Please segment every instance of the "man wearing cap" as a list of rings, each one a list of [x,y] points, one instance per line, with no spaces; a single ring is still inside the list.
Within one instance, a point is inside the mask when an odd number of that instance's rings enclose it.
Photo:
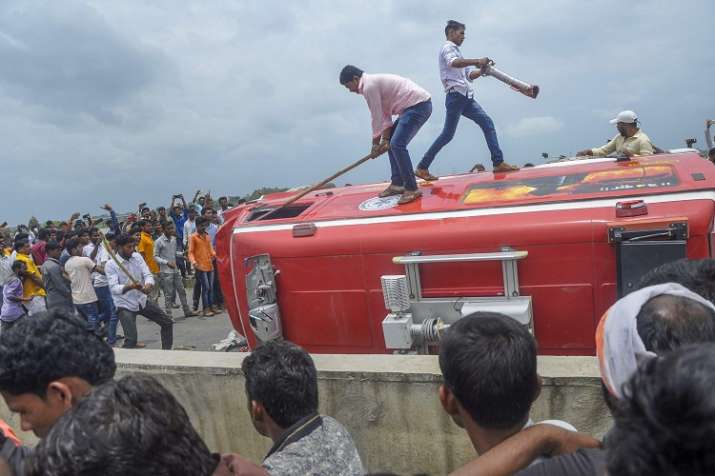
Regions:
[[[650,155],[654,154],[654,148],[648,136],[638,128],[638,118],[635,112],[627,110],[619,113],[616,117],[609,122],[612,124],[616,124],[619,134],[605,145],[601,147],[583,150],[578,152],[576,156],[607,156],[612,154],[629,156]]]

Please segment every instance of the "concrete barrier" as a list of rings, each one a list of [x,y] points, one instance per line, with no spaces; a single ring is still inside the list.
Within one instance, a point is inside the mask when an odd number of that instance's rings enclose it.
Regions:
[[[351,431],[366,466],[370,471],[388,470],[400,474],[426,473],[435,475],[445,474],[476,456],[465,433],[442,411],[437,395],[441,379],[436,356],[356,355],[313,355],[319,373],[320,411],[339,420]],[[272,443],[256,433],[250,421],[240,366],[246,353],[209,353],[180,351],[122,350],[116,352],[120,375],[136,372],[150,373],[158,378],[184,405],[192,421],[211,449],[220,452],[237,452],[259,462]],[[539,372],[543,379],[543,390],[532,411],[533,420],[560,419],[570,422],[581,431],[600,436],[610,427],[611,421],[602,399],[596,359],[591,357],[539,357]],[[19,429],[18,418],[8,418],[7,409],[1,404],[0,415]],[[35,441],[32,436],[21,434],[28,442]]]

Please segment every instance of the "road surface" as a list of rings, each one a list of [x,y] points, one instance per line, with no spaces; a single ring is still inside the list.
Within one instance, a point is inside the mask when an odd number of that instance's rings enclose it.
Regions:
[[[174,328],[174,349],[181,350],[212,351],[211,345],[225,339],[232,328],[228,315],[224,312],[211,317],[192,317],[185,320],[180,309],[175,309],[173,313],[175,321]],[[139,342],[146,343],[146,348],[153,349],[161,349],[159,326],[150,321],[142,316],[137,316],[137,323]],[[118,334],[122,333],[120,324]]]

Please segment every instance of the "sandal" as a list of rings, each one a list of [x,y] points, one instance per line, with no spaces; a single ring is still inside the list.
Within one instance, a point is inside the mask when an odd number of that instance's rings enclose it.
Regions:
[[[421,197],[423,193],[419,190],[415,190],[411,191],[405,191],[401,196],[398,202],[398,205],[403,205],[411,202]]]
[[[384,198],[395,195],[400,195],[404,193],[405,191],[404,187],[393,185],[391,184],[383,191],[377,197]]]
[[[496,172],[508,172],[515,171],[519,170],[519,167],[508,164],[506,162],[502,162],[500,163],[494,167],[493,171]]]
[[[429,182],[430,181],[434,181],[438,180],[438,177],[433,175],[426,169],[417,168],[414,173],[415,176],[421,179]]]

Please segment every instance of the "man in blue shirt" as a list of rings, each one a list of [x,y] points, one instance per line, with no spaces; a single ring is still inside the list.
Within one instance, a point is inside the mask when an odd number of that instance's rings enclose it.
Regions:
[[[184,246],[184,225],[188,217],[188,208],[182,193],[173,196],[171,202],[169,215],[172,219],[175,225],[177,241],[177,252],[176,263],[181,273],[182,278],[186,278],[187,272],[186,262],[183,256]],[[175,201],[180,198],[182,204],[178,205]]]

